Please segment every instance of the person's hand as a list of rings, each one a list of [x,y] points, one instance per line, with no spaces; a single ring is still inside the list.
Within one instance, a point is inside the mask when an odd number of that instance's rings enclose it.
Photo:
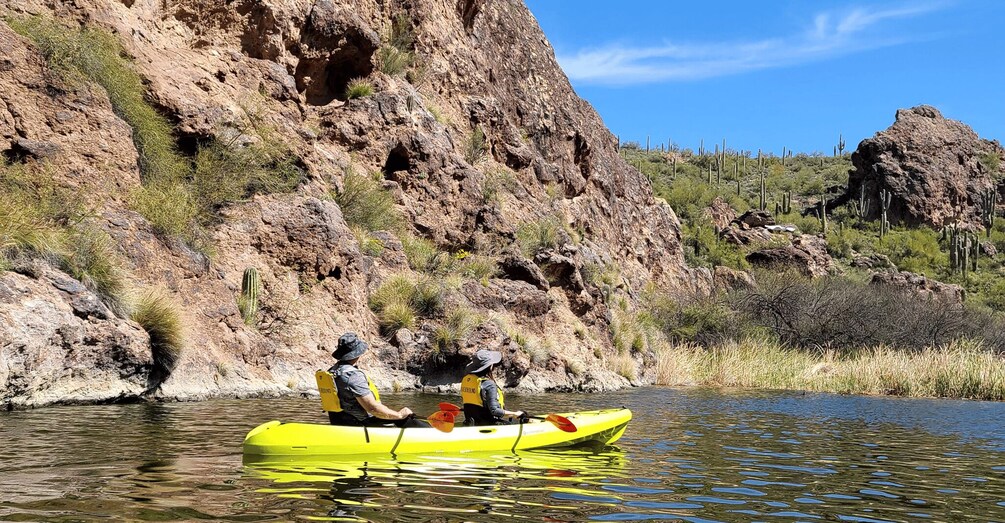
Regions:
[[[400,420],[401,419],[405,419],[409,417],[414,415],[414,414],[408,407],[404,407],[398,411],[399,416],[401,416]]]
[[[519,419],[523,422],[527,422],[530,418],[530,414],[526,411],[519,411]]]

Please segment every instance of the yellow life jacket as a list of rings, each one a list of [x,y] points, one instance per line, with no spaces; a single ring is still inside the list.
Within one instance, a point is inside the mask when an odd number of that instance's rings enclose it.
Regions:
[[[322,407],[324,411],[331,412],[343,412],[338,395],[337,389],[332,374],[324,370],[318,370],[315,375],[319,392],[321,397]],[[366,376],[368,386],[376,401],[380,403],[380,398],[378,390],[368,376]]]
[[[476,376],[475,374],[468,374],[462,379],[461,386],[461,395],[463,404],[471,404],[484,407],[481,395],[481,382],[490,378]],[[500,407],[505,408],[504,399],[504,394],[501,387],[497,386],[498,400]]]

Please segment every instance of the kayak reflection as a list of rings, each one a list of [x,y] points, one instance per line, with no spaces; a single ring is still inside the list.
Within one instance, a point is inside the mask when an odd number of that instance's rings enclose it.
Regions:
[[[288,499],[310,512],[296,515],[308,518],[384,521],[408,520],[429,521],[459,518],[470,521],[490,520],[504,516],[546,518],[557,521],[573,520],[580,504],[575,501],[582,497],[595,498],[610,488],[620,484],[626,464],[625,455],[617,447],[601,446],[592,448],[527,451],[516,453],[472,453],[461,455],[412,455],[402,458],[369,457],[365,460],[349,460],[344,457],[326,459],[264,460],[248,456],[244,458],[246,480],[264,482],[256,491]],[[326,506],[327,512],[317,511]]]

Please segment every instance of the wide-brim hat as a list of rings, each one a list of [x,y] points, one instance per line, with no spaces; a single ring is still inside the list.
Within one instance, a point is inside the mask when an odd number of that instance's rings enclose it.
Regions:
[[[480,372],[497,363],[501,362],[502,358],[502,353],[498,351],[483,349],[473,354],[470,361],[464,371],[468,374]]]
[[[368,350],[368,344],[359,338],[355,333],[350,332],[342,335],[339,339],[337,349],[332,352],[332,357],[340,361],[350,360],[358,358]]]

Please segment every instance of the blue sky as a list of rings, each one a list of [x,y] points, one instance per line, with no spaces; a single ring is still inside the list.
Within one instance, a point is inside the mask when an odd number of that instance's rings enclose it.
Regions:
[[[593,104],[609,128],[623,139],[644,142],[649,134],[654,144],[669,140],[694,149],[703,137],[707,147],[726,138],[728,148],[781,152],[783,146],[797,151],[830,153],[841,132],[849,149],[892,123],[896,109],[925,103],[938,107],[945,116],[965,122],[985,138],[1005,141],[1005,0],[875,1],[871,2],[707,0],[701,2],[565,0],[525,0],[549,39],[578,94]]]

